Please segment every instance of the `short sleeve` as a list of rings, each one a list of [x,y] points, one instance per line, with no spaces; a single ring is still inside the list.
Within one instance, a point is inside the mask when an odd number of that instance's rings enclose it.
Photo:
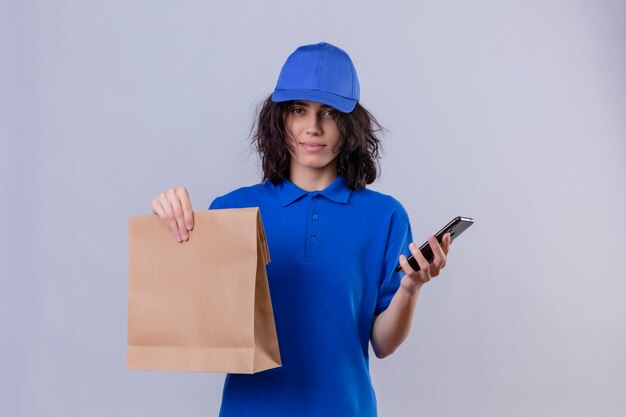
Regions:
[[[382,270],[375,313],[377,315],[383,312],[389,305],[400,284],[401,279],[404,275],[404,271],[395,272],[395,269],[399,262],[399,255],[403,254],[408,257],[411,253],[408,247],[412,240],[412,233],[409,218],[404,208],[401,206],[393,215],[386,244]]]

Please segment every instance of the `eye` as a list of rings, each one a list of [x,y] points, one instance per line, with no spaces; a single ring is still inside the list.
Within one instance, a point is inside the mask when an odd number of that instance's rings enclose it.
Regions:
[[[335,111],[333,110],[328,110],[323,113],[324,115],[328,115],[332,117],[336,116],[335,115]]]
[[[299,107],[298,107],[291,108],[291,112],[296,114],[300,114],[304,113],[304,109],[303,109]]]

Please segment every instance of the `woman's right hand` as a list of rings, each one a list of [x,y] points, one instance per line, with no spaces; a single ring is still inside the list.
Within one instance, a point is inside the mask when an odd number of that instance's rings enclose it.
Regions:
[[[189,238],[189,233],[193,228],[194,223],[192,206],[187,189],[183,187],[180,187],[175,189],[171,188],[161,194],[156,198],[152,200],[152,205],[153,213],[158,215],[164,223],[170,230],[179,243]]]

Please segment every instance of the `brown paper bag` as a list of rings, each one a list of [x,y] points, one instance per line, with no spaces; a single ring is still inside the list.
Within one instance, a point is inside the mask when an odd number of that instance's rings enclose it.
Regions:
[[[281,366],[279,350],[265,266],[270,259],[259,207],[249,208],[194,211],[194,226],[188,241],[178,242],[157,215],[129,217],[128,336],[127,369],[138,369],[243,373],[252,373]]]

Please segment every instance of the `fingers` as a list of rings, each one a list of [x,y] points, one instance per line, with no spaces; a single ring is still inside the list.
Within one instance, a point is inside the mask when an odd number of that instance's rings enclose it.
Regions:
[[[451,244],[451,237],[450,233],[446,233],[443,238],[442,245],[443,252],[447,255]]]
[[[416,273],[416,272],[411,266],[408,262],[406,256],[402,254],[399,258],[399,262],[405,275],[410,276]]]
[[[433,276],[437,276],[443,267],[445,263],[446,255],[443,250],[441,246],[437,240],[434,236],[430,236],[428,239],[429,244],[434,255],[434,259],[433,259],[431,271]],[[445,235],[443,239],[445,241]]]
[[[174,236],[179,242],[182,241],[182,237],[180,235],[172,203],[170,201],[165,193],[162,193],[159,197],[159,201],[163,207],[164,215],[162,219],[167,225]]]
[[[175,191],[178,196],[182,207],[183,213],[183,226],[185,230],[190,231],[193,229],[194,222],[192,206],[189,196],[188,191],[184,188],[179,188]]]
[[[409,249],[417,262],[420,268],[420,272],[428,270],[430,265],[428,261],[424,256],[417,246],[413,241],[409,246]]]
[[[153,212],[159,216],[170,230],[176,239],[180,242],[189,238],[189,230],[193,230],[193,212],[191,202],[187,190],[183,187],[175,189],[172,188],[161,194],[152,201]]]
[[[167,192],[168,199],[172,205],[175,221],[176,219],[176,224],[178,235],[182,240],[187,240],[188,236],[185,224],[184,214],[183,211],[179,196],[177,191],[173,189],[169,189]]]
[[[444,268],[446,264],[447,260],[447,256],[450,249],[451,243],[451,237],[450,233],[446,233],[443,238],[442,247],[442,249],[445,255],[446,255],[444,259],[443,266],[442,264],[441,268]]]
[[[409,249],[420,267],[420,271],[415,271],[408,262],[406,257],[404,255],[400,255],[400,264],[402,268],[406,275],[412,281],[416,284],[420,284],[426,282],[430,280],[430,267],[429,263],[415,244],[414,242],[409,245]]]
[[[433,262],[429,263],[417,246],[412,242],[409,246],[410,251],[420,267],[420,271],[415,271],[408,262],[404,255],[400,255],[399,261],[404,273],[416,284],[428,282],[430,279],[439,275],[440,271],[445,265],[448,251],[450,246],[451,240],[450,233],[444,235],[441,245],[434,236],[429,236],[428,242],[434,256]]]

